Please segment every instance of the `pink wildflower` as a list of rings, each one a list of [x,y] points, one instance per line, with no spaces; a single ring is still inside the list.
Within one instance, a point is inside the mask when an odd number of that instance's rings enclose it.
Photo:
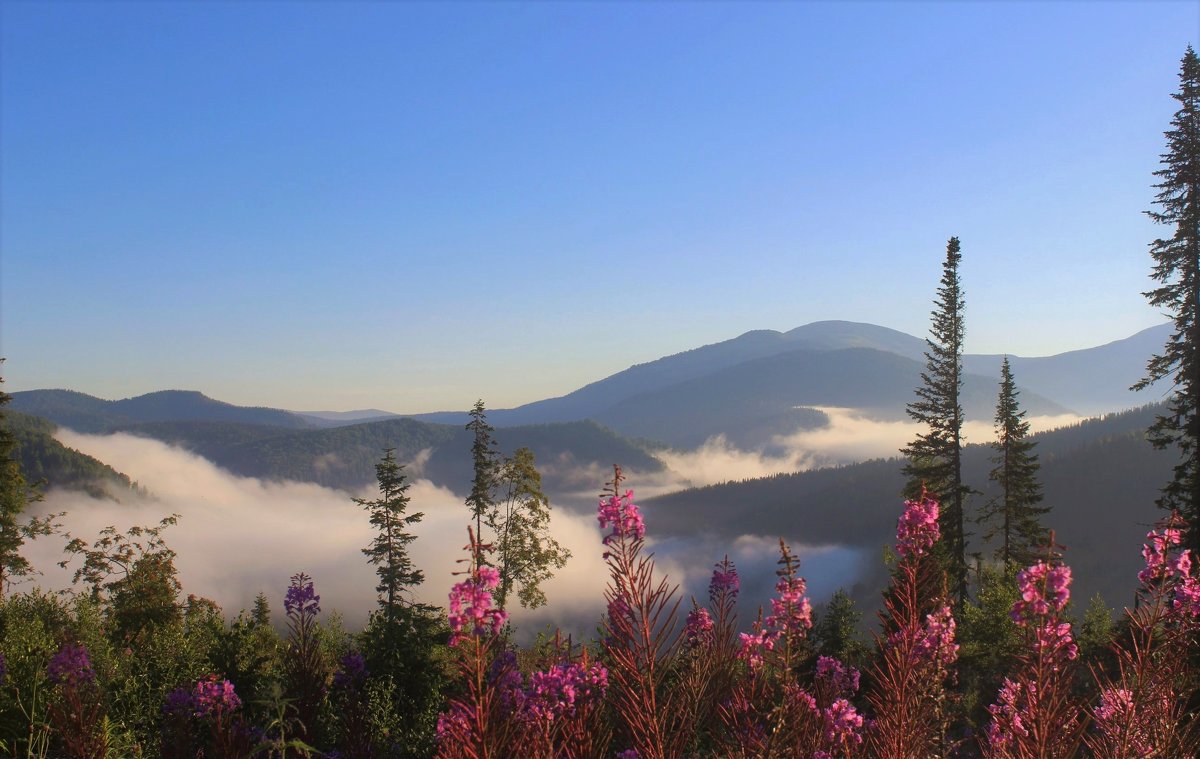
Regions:
[[[551,720],[564,715],[573,715],[579,706],[585,703],[602,699],[608,685],[608,670],[600,663],[593,663],[585,667],[577,663],[555,665],[547,672],[535,672],[530,678],[530,687],[525,700],[525,708],[532,719]]]
[[[898,522],[896,548],[901,557],[915,556],[919,557],[925,554],[940,537],[940,529],[938,524],[939,508],[938,502],[931,498],[923,497],[922,499],[906,501],[904,511]]]
[[[192,694],[192,703],[197,717],[203,717],[215,714],[226,714],[240,708],[242,704],[241,699],[235,693],[233,684],[229,681],[223,679],[219,680],[214,674],[197,682]]]
[[[713,571],[709,589],[710,600],[715,603],[722,594],[729,594],[736,596],[740,588],[740,580],[736,569],[727,557],[724,561],[717,564],[717,568]]]
[[[1023,689],[1021,684],[1005,678],[998,696],[998,703],[989,706],[988,710],[993,718],[987,729],[988,743],[993,752],[1003,752],[1016,744],[1019,739],[1029,737],[1029,732],[1022,720],[1022,715],[1031,712],[1037,697],[1036,683],[1029,682],[1027,686],[1028,690]]]
[[[702,646],[711,643],[713,638],[714,623],[708,609],[699,606],[689,613],[686,620],[685,633],[688,644],[692,646]]]
[[[601,529],[611,526],[613,531],[603,539],[604,544],[608,545],[615,540],[626,538],[637,540],[643,539],[645,534],[645,526],[637,506],[633,502],[633,491],[629,490],[622,496],[614,495],[607,499],[601,499],[598,512],[599,525]]]
[[[825,656],[820,656],[817,661],[815,675],[817,682],[826,684],[830,692],[836,696],[847,696],[852,695],[858,691],[860,683],[860,675],[859,671],[842,663],[837,659]]]
[[[792,631],[803,633],[812,627],[812,606],[805,596],[806,584],[803,578],[781,577],[776,586],[779,598],[771,600],[773,614],[766,619],[766,625],[784,632]]]
[[[452,631],[451,646],[467,636],[463,631],[465,627],[470,627],[473,634],[477,636],[483,635],[489,628],[493,634],[498,633],[507,619],[507,613],[492,606],[493,601],[491,591],[499,585],[499,572],[492,567],[480,567],[473,577],[453,586],[449,596],[449,608],[448,621]]]
[[[956,622],[948,605],[944,605],[941,609],[926,616],[926,621],[917,639],[915,651],[918,655],[937,662],[944,667],[950,667],[957,659],[959,645],[955,642]]]
[[[850,744],[861,744],[863,739],[860,733],[864,721],[862,716],[858,714],[854,706],[845,699],[839,699],[822,712],[825,724],[825,740],[838,746]]]

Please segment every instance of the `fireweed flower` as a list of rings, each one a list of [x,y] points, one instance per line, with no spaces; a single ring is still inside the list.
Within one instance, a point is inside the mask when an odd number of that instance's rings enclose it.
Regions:
[[[1169,554],[1171,550],[1181,544],[1182,536],[1181,530],[1171,527],[1152,530],[1147,534],[1142,553],[1146,564],[1145,568],[1138,573],[1139,581],[1147,585],[1168,578],[1171,573]]]
[[[685,635],[689,645],[694,646],[701,646],[712,642],[713,637],[714,623],[708,610],[702,606],[692,610],[687,616],[685,628]]]
[[[715,603],[720,596],[724,594],[737,595],[740,588],[740,580],[736,569],[733,564],[727,560],[718,563],[712,574],[709,589],[709,599]]]
[[[1173,591],[1171,606],[1173,611],[1193,617],[1200,616],[1200,579],[1192,573],[1196,563],[1190,549],[1179,550],[1182,540],[1183,530],[1168,526],[1149,531],[1142,551],[1146,566],[1137,575],[1144,586],[1154,586]]]
[[[915,653],[946,667],[953,665],[957,659],[959,645],[955,642],[956,622],[948,605],[943,605],[939,610],[926,616],[925,623],[916,642]]]
[[[350,651],[341,658],[339,670],[334,674],[333,681],[334,686],[344,690],[355,690],[362,687],[368,677],[368,673],[363,655],[356,651]]]
[[[912,556],[921,557],[940,539],[940,529],[938,523],[939,505],[934,499],[925,497],[921,499],[905,501],[905,510],[898,521],[896,550],[902,558]]]
[[[829,707],[822,711],[825,727],[824,738],[835,745],[861,744],[863,740],[861,732],[864,722],[863,718],[846,699],[838,699]]]
[[[580,706],[602,699],[608,685],[608,671],[603,665],[594,662],[585,667],[579,663],[559,664],[544,672],[535,672],[530,677],[530,686],[526,694],[525,708],[530,717],[548,721],[566,715],[574,715]]]
[[[1098,731],[1107,738],[1112,745],[1125,745],[1132,756],[1149,756],[1154,755],[1155,741],[1151,726],[1154,716],[1139,711],[1134,703],[1134,696],[1131,691],[1121,688],[1107,688],[1102,691],[1098,708],[1094,711],[1094,723]],[[1163,704],[1168,710],[1170,704]]]
[[[86,648],[81,645],[66,643],[52,659],[46,669],[52,683],[72,686],[95,681],[95,674]]]
[[[311,577],[304,573],[298,573],[290,578],[291,582],[286,594],[284,604],[286,613],[290,616],[315,615],[320,612],[319,602],[321,597],[315,593],[313,582]]]
[[[614,495],[609,498],[600,500],[598,512],[599,527],[603,529],[610,526],[613,531],[602,540],[605,545],[622,538],[629,538],[637,540],[643,539],[645,534],[645,526],[637,506],[633,502],[633,491],[629,490],[622,496]]]
[[[856,669],[849,667],[836,658],[825,656],[820,656],[817,661],[815,673],[815,677],[818,683],[824,683],[828,688],[829,692],[837,696],[849,696],[854,694],[858,691],[860,683],[860,672]]]
[[[518,713],[523,707],[525,700],[524,684],[515,652],[511,650],[503,650],[493,661],[488,672],[488,682],[499,695],[502,708],[508,714]]]
[[[988,706],[988,710],[993,718],[987,729],[988,744],[993,750],[1002,752],[1013,747],[1020,738],[1029,738],[1029,732],[1022,720],[1022,715],[1033,711],[1037,698],[1037,684],[1030,681],[1024,689],[1021,684],[1005,678],[998,697],[998,703]]]
[[[211,675],[206,678],[197,682],[192,694],[195,716],[200,717],[215,715],[227,714],[240,708],[242,704],[241,700],[235,693],[233,684],[229,681],[223,679],[219,680],[215,675]]]
[[[1070,623],[1059,621],[1058,615],[1063,611],[1070,597],[1071,569],[1064,565],[1052,566],[1040,560],[1034,565],[1018,573],[1017,578],[1020,596],[1013,606],[1010,616],[1019,626],[1031,628],[1035,633],[1034,641],[1036,650],[1059,660],[1072,660],[1078,657],[1078,648],[1073,640]]]
[[[807,582],[802,578],[781,577],[776,586],[779,597],[771,599],[772,613],[766,620],[767,627],[778,629],[782,634],[790,631],[803,633],[812,627],[812,607],[805,595]]]
[[[468,636],[462,631],[468,627],[475,636],[481,636],[490,629],[494,635],[500,631],[508,617],[507,612],[492,607],[493,601],[491,591],[499,586],[499,572],[491,567],[480,567],[471,578],[454,585],[449,596],[449,609],[448,620],[452,631],[451,646]]]
[[[180,687],[173,690],[168,694],[162,708],[162,712],[167,715],[177,715],[179,716],[190,715],[194,713],[194,704],[191,690],[184,687]]]

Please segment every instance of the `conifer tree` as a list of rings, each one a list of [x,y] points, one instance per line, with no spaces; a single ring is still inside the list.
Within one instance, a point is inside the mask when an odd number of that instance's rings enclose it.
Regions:
[[[964,303],[958,272],[961,256],[959,238],[951,237],[948,242],[941,280],[925,354],[927,367],[921,375],[922,385],[916,388],[917,400],[906,407],[908,415],[928,428],[901,452],[909,459],[902,470],[909,479],[906,489],[908,497],[916,497],[924,487],[937,496],[941,506],[939,522],[943,539],[939,544],[952,592],[960,601],[966,597],[967,573],[964,516],[966,498],[971,491],[962,481],[962,427],[964,418],[960,400],[962,384],[962,357],[964,334]]]
[[[406,513],[411,499],[407,495],[409,484],[390,447],[376,466],[380,497],[373,500],[355,499],[356,503],[368,511],[377,535],[363,552],[377,568],[379,608],[370,618],[360,637],[368,671],[388,697],[396,714],[403,715],[402,724],[393,725],[389,741],[402,750],[399,756],[414,757],[429,755],[433,730],[440,707],[440,695],[445,676],[435,654],[436,642],[446,634],[439,608],[405,596],[424,581],[423,573],[415,567],[407,548],[417,537],[409,531],[424,515],[420,513]]]
[[[423,573],[415,567],[408,553],[408,547],[417,537],[408,530],[423,518],[423,513],[406,513],[410,500],[406,493],[409,487],[402,466],[395,460],[395,448],[387,448],[376,469],[380,497],[373,500],[355,498],[354,502],[369,512],[371,525],[375,528],[376,534],[370,545],[362,550],[370,563],[376,566],[380,583],[375,587],[380,596],[379,605],[389,621],[395,621],[404,602],[403,594],[423,582]]]
[[[0,601],[4,596],[7,587],[14,582],[36,573],[30,562],[19,553],[27,539],[33,539],[40,535],[51,534],[57,526],[52,522],[57,515],[40,518],[35,517],[22,521],[21,516],[28,505],[41,499],[41,493],[26,481],[16,456],[17,440],[7,427],[2,408],[11,401],[11,397],[0,388]],[[0,376],[0,387],[4,380]]]
[[[473,433],[472,456],[473,466],[473,475],[471,492],[465,500],[475,522],[475,535],[480,537],[485,519],[496,510],[495,494],[500,463],[500,458],[492,435],[494,428],[487,423],[484,403],[480,398],[470,413],[471,421],[466,425],[466,429]]]
[[[1181,62],[1179,91],[1171,96],[1181,104],[1166,134],[1168,151],[1162,155],[1162,168],[1154,173],[1161,179],[1155,201],[1160,210],[1146,212],[1155,223],[1175,227],[1171,237],[1156,239],[1149,247],[1154,262],[1151,277],[1161,285],[1145,293],[1152,306],[1164,308],[1174,316],[1174,330],[1162,352],[1149,359],[1145,378],[1133,387],[1140,391],[1159,379],[1169,378],[1175,388],[1165,413],[1149,429],[1149,438],[1156,448],[1176,447],[1180,456],[1171,481],[1164,488],[1158,504],[1167,509],[1178,509],[1189,525],[1187,540],[1193,550],[1200,550],[1200,60],[1190,44]]]
[[[984,536],[985,541],[999,536],[1003,539],[995,554],[1008,568],[1023,567],[1034,562],[1047,545],[1048,533],[1038,518],[1050,510],[1040,504],[1043,498],[1042,487],[1036,476],[1040,466],[1037,455],[1032,452],[1037,443],[1027,439],[1029,424],[1017,401],[1018,391],[1006,356],[1002,365],[1001,380],[995,420],[997,439],[992,445],[996,452],[992,460],[996,465],[988,476],[1001,487],[1001,493],[981,510],[980,521],[996,520]]]

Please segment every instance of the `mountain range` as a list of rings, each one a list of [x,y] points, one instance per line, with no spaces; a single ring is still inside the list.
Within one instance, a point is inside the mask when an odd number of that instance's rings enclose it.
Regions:
[[[507,409],[490,410],[488,418],[514,446],[536,441],[540,461],[565,457],[579,464],[610,464],[619,457],[645,472],[662,468],[652,454],[658,445],[689,451],[718,434],[742,450],[767,450],[784,435],[824,427],[830,421],[822,407],[849,407],[874,420],[901,420],[920,380],[925,341],[887,327],[843,321],[823,321],[784,332],[762,330],[634,366],[562,396]],[[67,389],[13,392],[12,409],[82,432],[99,433],[123,431],[184,445],[238,474],[307,480],[338,487],[357,487],[373,480],[373,463],[381,447],[396,447],[403,457],[430,448],[429,470],[450,479],[463,470],[461,456],[443,454],[441,446],[457,446],[468,415],[463,411],[403,416],[373,410],[301,413],[279,409],[234,406],[193,391],[169,390],[112,402]],[[1147,401],[1127,389],[1141,375],[1148,356],[1165,341],[1170,325],[1161,325],[1107,345],[1041,358],[1009,357],[1021,391],[1021,406],[1031,415],[1115,411]],[[990,420],[994,412],[1000,356],[966,355],[962,403],[968,419]]]
[[[744,451],[766,451],[792,431],[821,429],[831,422],[828,407],[849,407],[876,421],[902,420],[923,368],[924,340],[884,327],[848,322],[819,322],[787,332],[760,331],[635,366],[557,398],[489,412],[500,448],[509,454],[521,445],[532,448],[552,499],[597,490],[613,462],[645,475],[663,471],[671,457],[720,435]],[[67,389],[14,392],[6,423],[18,433],[23,465],[32,479],[118,499],[137,485],[105,464],[63,446],[53,437],[55,425],[96,434],[121,432],[152,438],[189,449],[235,474],[266,479],[303,481],[351,490],[373,483],[381,449],[393,447],[414,473],[463,495],[470,488],[471,462],[465,411],[404,416],[374,410],[304,413],[223,403],[193,391],[170,390],[112,402]],[[1138,540],[1157,515],[1153,505],[1158,488],[1170,478],[1171,456],[1150,449],[1143,432],[1161,406],[1111,414],[1036,436],[1048,503],[1054,509],[1047,521],[1073,552],[1069,558],[1081,572],[1080,593],[1103,591],[1111,604],[1123,602],[1136,572]],[[743,534],[780,535],[811,544],[843,544],[874,552],[888,541],[898,512],[902,461],[890,458],[686,490],[647,501],[647,517],[663,536],[709,533],[729,540]],[[1119,411],[1162,396],[1152,391],[1146,399],[1127,390],[1143,373],[1146,360],[1165,342],[1170,326],[1162,325],[1102,346],[1040,358],[1008,357],[1020,387],[1020,404],[1030,415]],[[1002,356],[967,355],[962,399],[968,418],[992,419]],[[969,445],[964,454],[966,481],[978,490],[977,503],[992,497],[988,481],[990,448]],[[863,577],[855,595],[874,603],[883,576]]]

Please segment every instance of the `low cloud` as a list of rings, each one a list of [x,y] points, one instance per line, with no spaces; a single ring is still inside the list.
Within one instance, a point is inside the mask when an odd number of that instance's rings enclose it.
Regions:
[[[374,536],[364,511],[344,493],[309,483],[275,482],[233,475],[196,454],[152,440],[122,434],[98,436],[59,430],[60,442],[89,454],[130,475],[148,491],[149,496],[124,495],[121,503],[95,499],[77,491],[52,490],[37,508],[40,513],[66,511],[64,529],[90,543],[109,524],[121,531],[135,525],[150,525],[175,512],[181,520],[163,534],[168,546],[177,552],[176,562],[184,592],[214,599],[230,616],[252,605],[255,594],[265,592],[278,616],[290,575],[303,570],[313,577],[325,611],[341,611],[350,630],[360,627],[376,604],[376,574],[361,552]],[[511,609],[520,637],[526,639],[550,625],[590,638],[604,609],[603,592],[609,577],[594,511],[554,509],[552,534],[574,554],[565,568],[544,586],[550,604],[538,610]],[[729,545],[712,538],[649,540],[648,549],[656,554],[657,570],[679,584],[681,596],[705,597],[712,564],[728,553],[742,571],[745,604],[752,606],[765,602],[773,587],[779,540],[774,536],[746,535]],[[467,539],[467,515],[463,501],[448,490],[420,478],[409,487],[410,510],[423,512],[410,553],[427,580],[418,589],[418,599],[443,607]],[[863,556],[840,547],[795,545],[816,601],[855,581]],[[63,557],[61,536],[28,543],[23,552],[44,575],[35,580],[43,588],[69,588],[72,570],[55,566]],[[373,489],[364,489],[359,497],[374,498]]]
[[[629,472],[629,482],[637,487],[639,493],[647,497],[682,489],[850,463],[898,455],[900,450],[926,428],[918,422],[874,419],[855,409],[832,407],[817,407],[828,417],[828,423],[821,427],[773,437],[768,446],[755,450],[742,450],[728,442],[723,434],[710,438],[701,447],[690,451],[667,450],[656,454],[666,467],[664,472],[645,473]],[[995,439],[994,424],[986,421],[971,421],[964,424],[963,437],[967,443],[989,443]],[[1027,418],[1033,433],[1078,423],[1085,418],[1072,414]]]

